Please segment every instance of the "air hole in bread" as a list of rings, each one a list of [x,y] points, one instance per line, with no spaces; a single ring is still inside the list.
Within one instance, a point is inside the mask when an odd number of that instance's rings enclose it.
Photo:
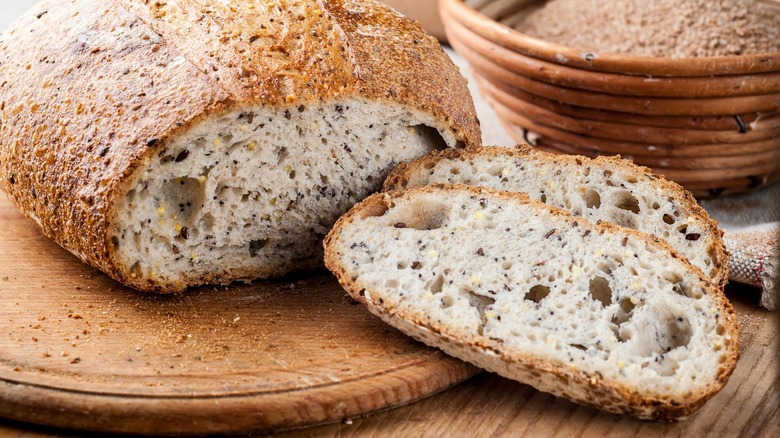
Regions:
[[[277,165],[284,163],[288,156],[288,151],[287,147],[281,147],[276,150],[277,160]]]
[[[631,318],[635,305],[629,298],[625,298],[621,300],[619,308],[615,312],[612,317],[611,322],[619,328],[623,324],[627,322]]]
[[[488,174],[494,177],[503,177],[505,172],[505,168],[497,166],[492,166],[491,168],[487,170]]]
[[[391,206],[384,202],[377,202],[363,209],[360,213],[360,218],[364,219],[368,217],[378,217],[384,215],[388,211]]]
[[[539,199],[541,202],[546,203],[547,201],[547,197],[545,193],[542,193]]]
[[[665,305],[660,305],[642,314],[643,318],[636,318],[626,330],[633,329],[630,347],[636,353],[645,357],[656,356],[650,367],[662,375],[671,375],[676,371],[677,362],[669,358],[668,353],[680,347],[685,347],[690,343],[692,336],[692,327],[689,320],[684,316],[675,314],[671,308]]]
[[[141,276],[141,267],[139,262],[135,262],[132,266],[131,264],[130,270],[131,276]]]
[[[620,325],[622,326],[619,326],[617,335],[620,342],[625,342],[629,341],[632,337],[633,336],[633,332],[630,328]]]
[[[484,317],[485,312],[489,306],[491,306],[495,303],[495,299],[490,297],[478,294],[472,290],[464,289],[463,292],[465,292],[467,298],[470,306],[476,309],[481,317]]]
[[[666,326],[666,333],[662,338],[665,342],[662,343],[661,348],[662,351],[667,352],[683,346],[687,346],[691,339],[692,335],[692,328],[689,320],[683,316],[676,316],[672,314],[668,314],[665,320]]]
[[[448,295],[449,296],[446,296],[442,297],[441,302],[443,308],[447,308],[451,307],[454,303],[454,298]]]
[[[530,289],[526,294],[524,298],[533,302],[538,303],[550,294],[550,287],[538,284],[531,287]]]
[[[442,275],[437,275],[432,282],[425,286],[430,290],[431,294],[436,294],[441,293],[443,288],[444,278]]]
[[[629,211],[635,214],[640,214],[640,209],[639,202],[635,196],[628,191],[623,190],[616,193],[615,206],[620,209],[624,210]]]
[[[621,309],[626,315],[630,317],[631,312],[632,313],[636,306],[633,300],[629,299],[623,299],[621,303]]]
[[[718,247],[713,243],[708,246],[706,250],[707,253],[710,258],[711,259],[715,259],[716,255],[718,251]],[[709,259],[708,261],[708,266],[711,264]]]
[[[447,221],[451,206],[443,202],[436,202],[417,200],[398,207],[397,216],[406,218],[404,223],[406,228],[410,228],[418,230],[432,230],[441,228]]]
[[[187,223],[193,219],[198,213],[204,201],[205,195],[203,184],[196,178],[184,177],[171,179],[163,184],[162,197],[158,202],[158,213],[160,220],[174,221]],[[174,226],[173,222],[170,226]]]
[[[249,254],[251,257],[255,257],[259,251],[266,247],[269,241],[268,239],[259,239],[250,241],[249,246]]]
[[[665,223],[669,225],[673,224],[675,221],[675,220],[672,216],[668,214],[664,214],[663,217],[664,224]]]
[[[502,268],[503,270],[507,270],[511,269],[513,265],[512,263],[508,261],[504,261],[503,263],[502,261]]]
[[[451,167],[450,172],[453,175],[459,175],[461,170],[456,167]]]
[[[427,143],[432,145],[433,149],[440,150],[447,148],[447,144],[445,140],[441,134],[437,129],[430,126],[424,125],[414,125],[410,127],[413,131],[416,136],[421,137],[423,141]]]
[[[697,289],[695,290],[691,289],[686,282],[681,280],[672,286],[672,290],[676,293],[689,298],[698,299],[702,297],[701,291]]]
[[[587,189],[583,195],[583,199],[585,203],[587,208],[599,208],[601,205],[601,199],[599,193],[592,189]]]
[[[215,220],[214,216],[210,213],[204,213],[201,217],[198,223],[198,228],[208,232],[212,230],[215,224]],[[190,229],[191,233],[197,229]]]
[[[397,269],[400,270],[406,269],[408,266],[409,265],[405,262],[401,262],[397,263]]]
[[[669,282],[674,284],[678,283],[682,281],[682,277],[678,274],[674,272],[670,271],[667,271],[662,274],[665,280]]]
[[[601,303],[603,307],[606,307],[612,303],[612,290],[607,279],[598,275],[597,277],[591,278],[589,282],[589,293],[592,299]]]

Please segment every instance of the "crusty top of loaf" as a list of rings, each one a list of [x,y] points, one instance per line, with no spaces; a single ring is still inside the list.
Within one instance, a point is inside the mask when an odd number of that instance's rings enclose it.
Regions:
[[[162,2],[121,0],[45,0],[29,11],[0,37],[0,185],[14,202],[49,236],[80,258],[106,271],[113,267],[109,229],[117,196],[121,196],[129,175],[164,146],[165,141],[207,117],[244,107],[263,105],[296,107],[302,103],[354,97],[393,101],[432,113],[442,124],[436,128],[453,129],[456,139],[468,145],[479,143],[480,132],[466,84],[435,39],[424,33],[416,24],[373,0],[299,1],[256,2],[252,1],[215,2],[188,0]]]

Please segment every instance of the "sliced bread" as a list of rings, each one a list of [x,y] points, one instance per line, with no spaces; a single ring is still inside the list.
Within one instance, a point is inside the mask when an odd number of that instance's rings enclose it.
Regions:
[[[370,196],[339,219],[325,241],[325,262],[349,294],[380,318],[418,340],[485,369],[579,403],[644,419],[675,420],[691,414],[726,383],[738,359],[738,328],[733,309],[719,288],[661,239],[607,223],[593,223],[528,198],[525,194],[497,191],[463,185],[432,185]]]
[[[526,192],[530,197],[594,221],[604,221],[631,228],[663,238],[693,264],[710,276],[715,284],[722,287],[728,280],[728,254],[722,240],[723,233],[690,193],[677,184],[652,173],[649,169],[617,157],[600,157],[593,159],[581,156],[551,154],[523,145],[515,149],[496,147],[484,147],[467,150],[434,152],[408,164],[402,164],[393,171],[385,182],[385,189],[390,190],[432,183],[460,183],[504,190]]]

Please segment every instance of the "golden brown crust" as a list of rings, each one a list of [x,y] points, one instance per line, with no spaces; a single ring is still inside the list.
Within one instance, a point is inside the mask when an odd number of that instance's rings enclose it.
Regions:
[[[660,421],[677,421],[693,413],[724,386],[734,369],[739,356],[737,320],[733,308],[721,289],[711,286],[705,291],[713,297],[718,309],[718,318],[725,334],[730,335],[731,342],[723,347],[725,360],[720,364],[717,380],[707,385],[697,394],[691,394],[686,400],[677,400],[639,393],[600,376],[565,366],[556,366],[544,360],[506,351],[500,343],[478,336],[463,337],[453,332],[445,325],[435,325],[431,321],[397,308],[388,301],[367,301],[363,290],[341,265],[336,242],[347,225],[368,215],[380,215],[391,207],[399,197],[413,197],[417,193],[435,193],[446,200],[446,190],[466,190],[477,196],[501,198],[514,202],[534,205],[537,209],[547,210],[558,217],[573,218],[568,212],[531,199],[524,193],[500,191],[464,185],[434,184],[401,190],[374,194],[356,205],[338,220],[325,239],[325,264],[351,296],[368,307],[370,311],[392,325],[419,340],[482,366],[490,365],[490,369],[504,376],[532,385],[541,390],[607,411]],[[605,222],[592,224],[597,230],[617,232],[662,248],[676,258],[685,259],[662,239]],[[702,284],[711,285],[711,281],[696,267],[688,264],[692,272]],[[452,155],[448,150],[442,153]]]
[[[0,42],[0,106],[2,113],[0,160],[0,186],[25,214],[36,222],[45,234],[86,262],[106,271],[116,271],[109,238],[111,208],[124,180],[156,146],[164,141],[168,134],[206,110],[222,108],[230,96],[213,84],[213,80],[200,74],[191,64],[184,62],[173,68],[165,64],[177,62],[178,51],[163,42],[136,17],[121,9],[97,2],[42,2],[4,33]],[[52,31],[68,22],[69,30]]]
[[[0,184],[12,201],[52,239],[82,259],[126,284],[145,290],[161,290],[163,286],[132,278],[128,269],[116,261],[110,239],[118,197],[123,195],[134,172],[166,145],[166,141],[206,117],[247,106],[296,106],[303,102],[358,97],[398,102],[429,112],[454,130],[457,139],[467,145],[479,144],[480,132],[466,83],[437,42],[409,20],[376,3],[341,1],[213,2],[190,0],[159,2],[140,0],[46,0],[29,11],[0,38]],[[175,284],[169,290],[183,290],[184,284]]]
[[[713,234],[717,243],[713,258],[717,274],[710,280],[722,290],[728,281],[729,273],[729,255],[722,240],[723,232],[705,210],[700,206],[691,193],[678,184],[655,174],[651,169],[636,164],[619,156],[600,156],[592,159],[584,156],[563,154],[555,154],[538,150],[526,144],[519,144],[514,149],[494,146],[480,146],[463,149],[435,151],[412,162],[399,165],[389,174],[384,184],[384,191],[403,189],[408,183],[408,176],[433,166],[440,160],[466,160],[472,157],[487,156],[507,156],[517,159],[530,156],[561,166],[573,165],[577,162],[590,162],[610,169],[621,170],[638,178],[651,180],[653,184],[660,188],[679,203],[686,206],[694,216],[700,219]]]

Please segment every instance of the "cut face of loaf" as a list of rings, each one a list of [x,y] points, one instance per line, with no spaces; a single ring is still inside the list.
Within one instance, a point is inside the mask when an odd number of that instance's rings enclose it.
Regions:
[[[131,268],[131,276],[156,278],[164,282],[193,284],[218,281],[220,276],[235,279],[265,277],[297,269],[312,268],[321,262],[321,241],[337,218],[363,197],[378,189],[387,173],[401,161],[414,159],[436,148],[457,143],[451,135],[446,140],[431,126],[434,122],[422,112],[413,113],[401,106],[353,100],[276,110],[261,108],[242,110],[203,123],[178,138],[150,159],[138,173],[118,207],[113,242],[120,261]]]
[[[723,233],[705,211],[698,204],[691,194],[678,185],[652,173],[647,169],[616,157],[600,157],[593,159],[581,156],[556,155],[536,150],[524,145],[515,149],[484,147],[461,151],[438,151],[409,164],[403,164],[392,172],[385,184],[385,190],[399,189],[434,183],[459,183],[511,191],[525,192],[532,198],[563,209],[592,221],[604,221],[638,230],[662,238],[711,278],[716,285],[724,286],[728,279],[728,255],[722,240]]]
[[[579,403],[645,419],[674,420],[691,414],[725,384],[738,358],[738,328],[733,310],[721,291],[662,240],[608,223],[595,224],[533,200],[520,193],[501,192],[467,186],[434,185],[370,196],[340,219],[325,241],[325,262],[351,296],[367,305],[372,313],[417,339],[485,369]]]

